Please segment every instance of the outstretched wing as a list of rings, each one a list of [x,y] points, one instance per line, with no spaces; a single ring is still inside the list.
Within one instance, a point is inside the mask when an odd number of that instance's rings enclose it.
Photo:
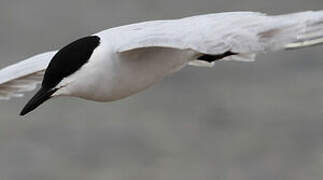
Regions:
[[[182,49],[190,49],[202,54],[217,55],[229,52],[238,53],[235,55],[225,57],[226,60],[251,61],[255,58],[255,54],[284,49],[291,49],[319,44],[323,42],[323,11],[314,12],[310,11],[299,13],[275,16],[268,16],[264,14],[252,12],[243,12],[223,13],[197,16],[175,20],[154,21],[130,25],[112,29],[120,32],[123,39],[122,41],[116,41],[117,45],[117,51],[121,53],[147,47],[164,47]]]
[[[0,99],[9,99],[13,97],[22,97],[24,92],[32,91],[36,88],[37,84],[41,83],[45,70],[53,56],[55,55],[56,51],[52,51],[37,55],[7,67],[0,70]]]

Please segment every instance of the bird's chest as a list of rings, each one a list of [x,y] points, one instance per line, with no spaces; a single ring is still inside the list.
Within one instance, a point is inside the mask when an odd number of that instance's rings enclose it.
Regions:
[[[158,82],[166,76],[177,71],[184,66],[192,55],[192,52],[167,48],[148,48],[133,51],[123,54],[116,56],[109,65],[102,75],[100,75],[100,86],[95,89],[97,100],[106,101],[111,101],[120,99],[131,95],[141,91],[149,87],[155,83]]]

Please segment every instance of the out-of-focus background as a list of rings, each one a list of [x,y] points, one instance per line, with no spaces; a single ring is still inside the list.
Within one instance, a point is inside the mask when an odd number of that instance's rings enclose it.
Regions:
[[[104,104],[71,98],[60,98],[50,101],[26,117],[19,117],[18,113],[33,93],[29,93],[26,98],[0,102],[0,180],[86,180],[90,179],[109,180],[253,180],[317,180],[323,177],[323,47],[314,47],[301,50],[260,55],[255,63],[219,62],[213,69],[188,67],[151,88],[139,94],[117,102]],[[0,67],[4,67],[32,55],[53,49],[57,49],[78,38],[110,27],[148,20],[173,18],[208,13],[248,10],[277,14],[314,9],[323,9],[323,0],[162,0],[156,1],[144,0],[0,0]]]

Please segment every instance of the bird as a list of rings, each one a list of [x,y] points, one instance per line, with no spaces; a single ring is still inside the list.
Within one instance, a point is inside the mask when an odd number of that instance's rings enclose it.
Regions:
[[[236,61],[251,62],[255,60],[256,55],[281,50],[291,50],[323,44],[323,11],[307,11],[278,15],[268,15],[263,13],[246,11],[236,12],[227,12],[199,15],[177,19],[147,21],[133,24],[110,28],[74,41],[58,50],[51,51],[36,55],[4,68],[0,69],[0,98],[5,101],[15,97],[23,97],[25,92],[34,90],[41,84],[39,89],[23,108],[19,115],[23,116],[34,110],[46,101],[54,97],[69,96],[100,102],[106,102],[115,101],[135,94],[155,84],[164,78],[178,71],[187,65],[207,67],[211,67],[218,61]]]

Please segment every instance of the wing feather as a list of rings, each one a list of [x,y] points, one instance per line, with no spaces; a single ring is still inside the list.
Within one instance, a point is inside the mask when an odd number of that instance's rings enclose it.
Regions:
[[[198,53],[215,55],[230,51],[237,53],[242,54],[225,58],[227,60],[249,61],[253,60],[255,54],[284,49],[289,49],[309,46],[317,44],[323,43],[323,11],[310,11],[299,13],[275,16],[268,16],[262,13],[250,12],[240,12],[222,13],[196,16],[176,20],[154,21],[113,28],[125,39],[122,41],[116,41],[117,52],[121,53],[147,47],[164,47],[182,49],[191,49]]]
[[[22,97],[24,92],[33,91],[39,83],[41,83],[45,70],[53,56],[55,55],[56,51],[52,51],[37,55],[7,67],[0,70],[0,99],[8,100],[13,97]]]

